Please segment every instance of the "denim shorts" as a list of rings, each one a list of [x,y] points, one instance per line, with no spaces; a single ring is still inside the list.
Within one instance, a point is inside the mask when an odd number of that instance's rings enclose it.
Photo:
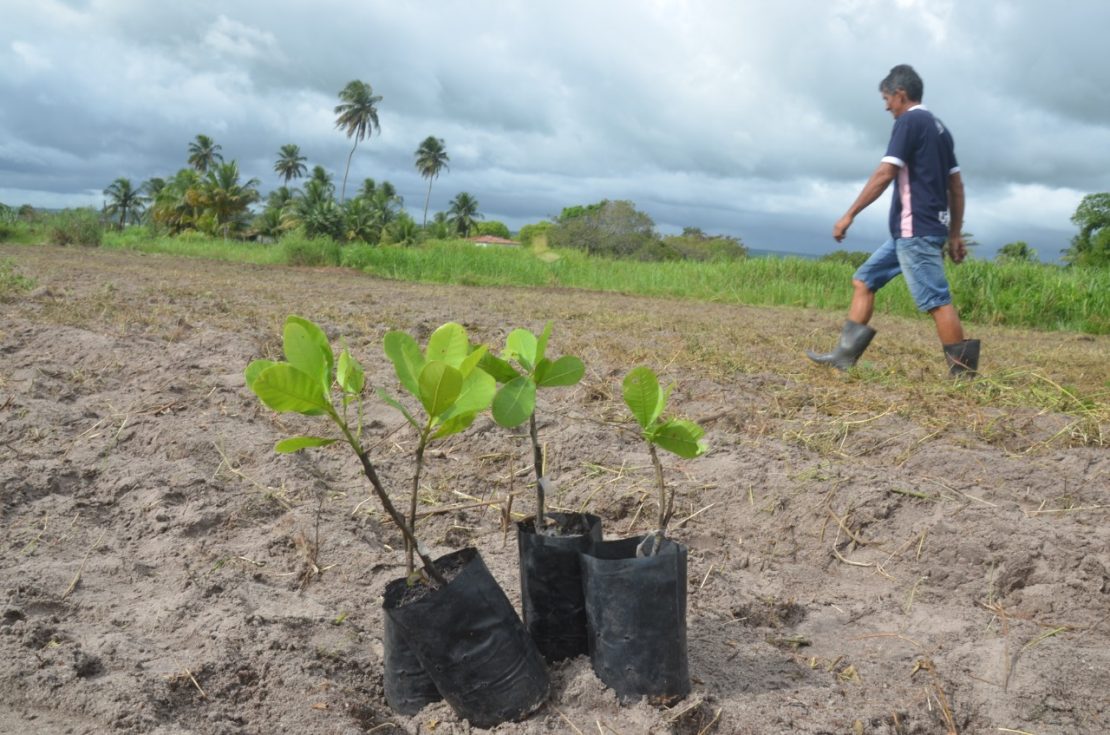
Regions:
[[[924,236],[920,237],[890,239],[878,248],[852,277],[866,284],[875,293],[900,273],[904,276],[911,295],[920,312],[928,312],[952,302],[944,267],[944,245],[947,238],[938,236]]]

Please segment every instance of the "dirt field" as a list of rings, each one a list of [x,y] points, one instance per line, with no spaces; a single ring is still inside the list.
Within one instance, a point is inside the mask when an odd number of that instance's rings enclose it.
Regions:
[[[338,446],[278,457],[272,444],[312,421],[272,415],[243,386],[242,369],[255,357],[279,358],[281,324],[289,312],[308,317],[347,341],[375,386],[396,387],[380,343],[387,329],[406,328],[422,340],[445,320],[461,321],[475,338],[500,346],[509,329],[556,320],[552,351],[581,355],[588,369],[581,386],[542,393],[538,410],[561,508],[598,513],[610,538],[648,529],[653,510],[650,463],[619,398],[619,381],[631,366],[647,362],[676,384],[671,406],[706,426],[712,453],[688,462],[665,456],[669,480],[682,488],[674,535],[690,547],[689,652],[694,693],[675,709],[619,705],[582,658],[557,666],[549,703],[527,721],[499,726],[494,733],[852,734],[1110,733],[1110,338],[973,327],[984,342],[983,379],[967,386],[948,383],[930,322],[876,316],[877,336],[861,367],[848,376],[809,365],[801,349],[832,344],[841,314],[701,304],[576,292],[400,284],[339,270],[264,268],[91,250],[0,247],[39,288],[0,307],[0,733],[436,733],[477,733],[441,704],[410,718],[392,717],[382,697],[380,592],[404,570],[397,529],[384,522],[353,457]],[[428,455],[421,534],[435,554],[474,544],[516,603],[516,546],[503,521],[531,510],[527,437],[481,420]],[[393,411],[374,400],[368,404],[368,437],[385,483],[401,498],[409,481],[413,438]]]

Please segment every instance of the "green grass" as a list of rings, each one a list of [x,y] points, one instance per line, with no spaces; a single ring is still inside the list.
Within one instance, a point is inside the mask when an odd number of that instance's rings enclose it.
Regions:
[[[138,227],[104,233],[103,248],[260,264],[341,265],[385,278],[410,281],[492,286],[561,287],[752,305],[807,307],[844,312],[850,303],[853,267],[847,263],[768,257],[716,262],[642,262],[586,257],[581,251],[547,252],[542,259],[526,248],[477,247],[463,241],[432,241],[419,247],[352,245],[340,246],[329,240],[308,240],[292,236],[275,245],[213,239],[194,234],[171,237],[154,235],[147,228]],[[1016,262],[971,261],[947,267],[955,304],[967,322],[1015,327],[1110,334],[1110,268],[1072,268]],[[910,316],[918,313],[900,278],[879,292],[875,307],[882,313]]]
[[[280,245],[251,243],[210,238],[199,234],[189,234],[177,236],[155,235],[143,227],[133,227],[121,232],[113,230],[105,232],[101,246],[105,249],[165,254],[225,261],[269,265],[286,264],[286,256]]]
[[[430,243],[422,248],[371,247],[359,251],[358,265],[374,275],[402,280],[480,285],[554,286],[754,305],[793,306],[844,311],[850,305],[852,266],[845,264],[793,258],[759,258],[711,263],[685,262],[647,263],[588,258],[579,252],[565,252],[554,262],[545,262],[526,250],[476,247],[463,243]],[[966,320],[977,323],[1104,334],[1110,332],[1110,269],[1081,269],[1032,264],[971,261],[957,266],[949,264],[948,273],[957,308]],[[876,307],[882,312],[908,316],[918,313],[902,281],[896,281],[878,293]]]
[[[0,258],[0,303],[13,300],[35,287],[36,283],[34,279],[26,277],[17,271],[15,263],[8,259]]]

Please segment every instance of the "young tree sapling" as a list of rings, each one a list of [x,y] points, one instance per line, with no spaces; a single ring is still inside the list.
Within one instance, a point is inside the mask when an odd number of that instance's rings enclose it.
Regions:
[[[496,390],[496,380],[477,366],[487,352],[486,346],[471,347],[466,330],[460,324],[449,322],[436,329],[429,338],[426,350],[422,351],[414,338],[403,331],[390,331],[384,338],[385,353],[394,366],[397,377],[404,389],[419,401],[424,413],[419,421],[399,402],[379,387],[378,394],[385,402],[399,411],[416,431],[418,436],[407,526],[415,533],[418,492],[426,448],[430,442],[461,432],[471,425],[478,414],[490,406]],[[414,543],[406,536],[406,561],[409,575],[414,571]]]
[[[584,365],[579,358],[567,354],[551,361],[545,354],[552,330],[552,322],[548,321],[539,337],[524,328],[512,330],[506,340],[506,346],[500,357],[486,353],[479,366],[502,384],[493,399],[492,414],[495,421],[503,427],[513,428],[528,420],[533,453],[533,463],[536,480],[536,499],[537,507],[534,521],[536,533],[543,533],[546,525],[546,491],[548,483],[543,450],[539,442],[535,412],[537,389],[570,386],[578,383],[584,375]]]
[[[651,539],[650,553],[643,545],[638,553],[643,556],[654,555],[658,552],[666,535],[667,528],[674,512],[675,492],[673,488],[668,492],[665,486],[662,466],[655,447],[662,448],[687,459],[697,457],[708,451],[708,444],[703,440],[704,430],[693,421],[678,419],[663,420],[662,416],[673,385],[661,390],[656,373],[648,367],[642,366],[631,370],[623,381],[623,399],[641,428],[641,436],[647,442],[656,478],[659,511],[657,529],[647,539]]]
[[[361,443],[361,398],[365,385],[364,369],[345,347],[337,360],[327,337],[319,327],[310,321],[297,316],[288,316],[283,329],[283,348],[286,361],[278,362],[262,359],[251,362],[245,370],[246,385],[266,406],[279,413],[290,412],[310,416],[327,416],[338,429],[342,437],[298,436],[279,441],[274,448],[278,453],[289,453],[312,447],[324,447],[339,441],[346,441],[360,461],[364,473],[383,508],[401,531],[407,545],[417,550],[425,573],[433,584],[439,586],[445,584],[445,580],[435,568],[431,558],[415,539],[412,527],[395,507],[385,490],[367,453]],[[358,403],[357,421],[353,428],[349,421],[349,406]],[[337,389],[340,399],[337,405],[332,392]]]

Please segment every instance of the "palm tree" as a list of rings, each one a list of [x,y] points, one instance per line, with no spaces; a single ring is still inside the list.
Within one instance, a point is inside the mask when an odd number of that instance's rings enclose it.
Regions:
[[[250,205],[259,200],[260,195],[257,189],[258,180],[253,178],[240,183],[240,173],[236,160],[226,163],[221,163],[208,172],[202,186],[202,204],[205,216],[210,218],[214,230],[221,231],[225,239],[233,229],[239,229],[245,225]]]
[[[152,219],[156,225],[166,227],[173,234],[196,227],[198,217],[202,179],[196,170],[187,167],[178,171],[156,194],[151,211]]]
[[[333,194],[334,190],[331,174],[321,165],[315,165],[309,178],[309,183],[315,183],[323,187]]]
[[[214,164],[223,161],[223,156],[219,151],[223,148],[208,136],[203,134],[198,134],[193,142],[189,143],[187,163],[202,174],[206,174]]]
[[[484,217],[478,211],[478,201],[468,193],[462,191],[450,203],[448,211],[448,223],[453,231],[464,238],[469,236],[471,230],[477,226],[477,220]]]
[[[422,227],[426,229],[427,221],[427,214],[433,180],[438,177],[442,169],[449,169],[448,163],[449,159],[445,148],[443,139],[428,136],[420,145],[415,152],[416,160],[415,164],[422,177],[428,179],[429,184],[425,203]]]
[[[274,171],[282,176],[286,185],[293,179],[302,177],[308,172],[305,164],[306,158],[300,154],[299,146],[292,144],[286,144],[279,149],[279,156],[274,166]]]
[[[109,198],[104,208],[105,213],[110,217],[118,215],[118,226],[121,231],[130,219],[137,222],[142,211],[144,198],[138,189],[134,189],[130,179],[120,177],[113,182],[102,192]]]
[[[371,84],[357,80],[352,80],[339,92],[340,103],[333,110],[337,114],[336,127],[343,130],[349,138],[354,138],[354,144],[348,157],[340,197],[341,204],[345,196],[345,186],[352,157],[359,142],[375,131],[381,133],[376,105],[383,98],[373,94]]]

